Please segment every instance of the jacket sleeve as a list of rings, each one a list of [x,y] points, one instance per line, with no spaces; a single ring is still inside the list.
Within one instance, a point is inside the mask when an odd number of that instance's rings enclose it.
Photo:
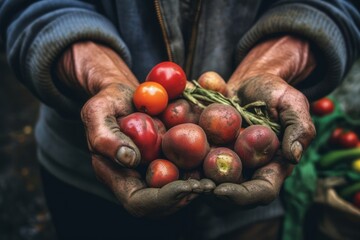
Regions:
[[[80,1],[59,0],[47,1],[6,0],[0,2],[0,25],[1,37],[6,46],[6,50],[9,63],[18,79],[24,84],[44,103],[60,111],[73,112],[78,112],[80,105],[62,92],[56,79],[53,75],[53,71],[56,60],[65,49],[70,45],[75,42],[83,40],[90,40],[104,44],[112,48],[129,64],[131,62],[129,51],[122,40],[113,24],[105,17],[99,13],[94,5]]]
[[[349,2],[340,0],[331,0],[327,1],[313,0],[284,0],[278,1],[272,5],[261,15],[256,23],[245,35],[240,41],[238,45],[238,61],[242,60],[250,49],[259,41],[274,34],[295,34],[303,37],[309,40],[317,58],[318,64],[316,69],[312,75],[296,86],[302,92],[311,100],[315,99],[328,94],[338,86],[355,61],[359,57],[360,51],[360,19],[359,10]]]

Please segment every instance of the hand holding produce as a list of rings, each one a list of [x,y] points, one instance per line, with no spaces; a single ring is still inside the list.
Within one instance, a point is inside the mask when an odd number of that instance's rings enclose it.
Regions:
[[[104,159],[99,159],[92,162],[96,173],[99,178],[105,185],[109,187],[119,201],[129,213],[137,217],[146,217],[155,218],[172,214],[188,204],[200,194],[200,193],[210,191],[214,187],[212,183],[208,181],[198,181],[193,179],[185,180],[179,180],[171,182],[160,188],[149,188],[138,171],[132,169],[120,168],[113,163]]]

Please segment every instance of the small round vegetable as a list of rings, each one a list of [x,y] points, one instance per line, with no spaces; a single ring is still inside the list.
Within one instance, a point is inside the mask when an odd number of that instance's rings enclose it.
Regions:
[[[332,146],[337,147],[339,146],[339,139],[340,135],[344,132],[344,129],[340,127],[336,127],[331,134],[329,138],[329,142]]]
[[[146,181],[149,187],[159,188],[171,182],[175,181],[179,179],[179,171],[177,167],[171,162],[165,159],[157,159],[153,161],[152,161],[148,167],[146,173]]]
[[[156,115],[162,112],[166,108],[168,101],[168,96],[166,91],[163,86],[158,83],[154,82],[144,82],[139,85],[136,89],[133,96],[133,101],[135,106],[138,111],[146,113],[152,116]]]
[[[202,112],[199,119],[199,124],[204,130],[208,138],[209,142],[218,145],[226,144],[231,142],[235,140],[239,133],[241,126],[242,122],[242,118],[238,111],[233,107],[228,105],[217,103],[212,103],[205,108]]]
[[[213,71],[207,71],[209,72],[204,72],[197,80],[200,85],[201,86],[206,89],[215,91],[220,93],[224,95],[225,97],[227,94],[227,86],[225,80],[217,73]]]
[[[145,81],[156,82],[160,84],[167,90],[168,96],[170,100],[174,99],[180,96],[184,90],[187,82],[187,78],[185,73],[180,66],[173,62],[165,61],[167,62],[162,62],[154,66],[150,71],[147,76]]]
[[[176,125],[184,123],[198,123],[200,114],[202,109],[201,109],[195,105],[191,104],[191,103],[184,99],[176,99],[176,100],[168,104],[167,108],[163,111],[159,117],[163,122],[167,128],[170,128]]]
[[[359,142],[359,140],[358,136],[355,132],[348,130],[350,131],[345,131],[339,135],[338,142],[339,146],[343,147],[344,148],[355,148]]]
[[[161,150],[162,133],[160,131],[159,126],[153,118],[147,114],[139,112],[134,112],[134,113],[118,119],[117,120],[121,131],[129,137],[130,137],[139,149],[141,156],[141,164],[145,165],[148,164],[155,159],[159,157]]]
[[[239,135],[235,143],[234,150],[238,155],[242,161],[243,166],[247,168],[255,168],[263,166],[271,160],[275,153],[280,147],[280,143],[274,131],[272,131],[269,127],[261,125],[251,125],[243,130]]]
[[[183,123],[175,126],[171,128],[164,134],[162,142],[162,149],[164,154],[167,158],[169,160],[176,164],[180,168],[186,170],[194,169],[202,163],[210,148],[206,135],[203,129],[199,126],[195,124],[191,123]]]
[[[213,149],[209,152],[204,160],[203,166],[204,174],[207,178],[212,179],[216,183],[221,183],[230,182],[237,183],[241,180],[242,170],[242,163],[239,157],[235,152],[228,148],[223,147],[219,147]]]
[[[316,101],[311,104],[311,112],[316,116],[324,116],[329,114],[333,112],[335,108],[334,102],[329,98],[325,97]]]

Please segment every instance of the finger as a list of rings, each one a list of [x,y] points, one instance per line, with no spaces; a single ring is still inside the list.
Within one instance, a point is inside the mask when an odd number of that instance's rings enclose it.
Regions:
[[[284,180],[287,175],[289,171],[290,164],[279,161],[274,161],[256,171],[253,176],[252,180],[245,182],[241,184],[225,183],[220,185],[214,190],[214,194],[220,197],[232,200],[232,201],[241,206],[251,206],[264,205],[269,203],[277,197],[279,193]]]
[[[141,157],[138,149],[131,139],[120,131],[116,117],[127,115],[133,112],[131,98],[132,90],[120,84],[116,84],[108,87],[90,99],[84,106],[82,110],[81,115],[86,131],[88,143],[90,150],[97,155],[101,155],[113,160],[119,164],[128,167],[134,167],[138,165]]]
[[[301,92],[296,91],[291,94],[287,94],[287,100],[282,105],[283,111],[280,111],[280,119],[285,129],[282,142],[282,149],[285,159],[289,160],[290,162],[295,164],[299,162],[302,156],[303,151],[307,148],[316,135],[316,131],[309,110],[309,104],[305,96],[300,93]]]
[[[201,188],[202,188],[204,193],[209,193],[213,191],[215,189],[216,185],[212,180],[204,178],[200,180]]]
[[[137,191],[146,187],[146,184],[141,179],[141,175],[136,171],[132,169],[124,168],[120,168],[114,163],[98,155],[92,155],[92,165],[96,175],[98,179],[106,185],[115,195],[119,199],[121,203],[127,202],[130,197]]]

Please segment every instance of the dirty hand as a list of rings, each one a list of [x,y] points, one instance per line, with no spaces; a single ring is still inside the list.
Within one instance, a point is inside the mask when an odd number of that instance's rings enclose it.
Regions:
[[[269,113],[273,121],[280,123],[282,129],[281,152],[268,164],[255,171],[252,177],[252,179],[241,184],[221,184],[214,191],[215,195],[223,198],[230,199],[236,203],[243,206],[249,206],[269,203],[276,198],[282,186],[283,182],[293,168],[293,164],[299,163],[303,152],[308,146],[315,136],[315,128],[313,124],[309,110],[309,104],[307,98],[293,86],[306,78],[311,73],[315,66],[315,61],[313,56],[310,51],[309,44],[305,41],[296,37],[290,36],[281,36],[264,41],[253,48],[242,62],[228,81],[228,89],[231,97],[237,95],[241,101],[241,105],[260,100],[266,103]]]
[[[139,83],[121,58],[110,48],[91,42],[80,42],[72,45],[61,57],[57,65],[57,75],[63,85],[73,97],[85,103],[81,111],[81,116],[86,132],[89,149],[92,155],[92,165],[99,180],[103,182],[112,191],[119,201],[130,214],[141,217],[149,217],[166,215],[174,212],[192,200],[200,192],[210,190],[214,187],[211,182],[194,180],[173,182],[161,188],[147,188],[139,173],[134,168],[139,164],[141,157],[138,148],[129,137],[122,133],[117,122],[117,118],[128,115],[134,111],[132,101],[133,92]]]

